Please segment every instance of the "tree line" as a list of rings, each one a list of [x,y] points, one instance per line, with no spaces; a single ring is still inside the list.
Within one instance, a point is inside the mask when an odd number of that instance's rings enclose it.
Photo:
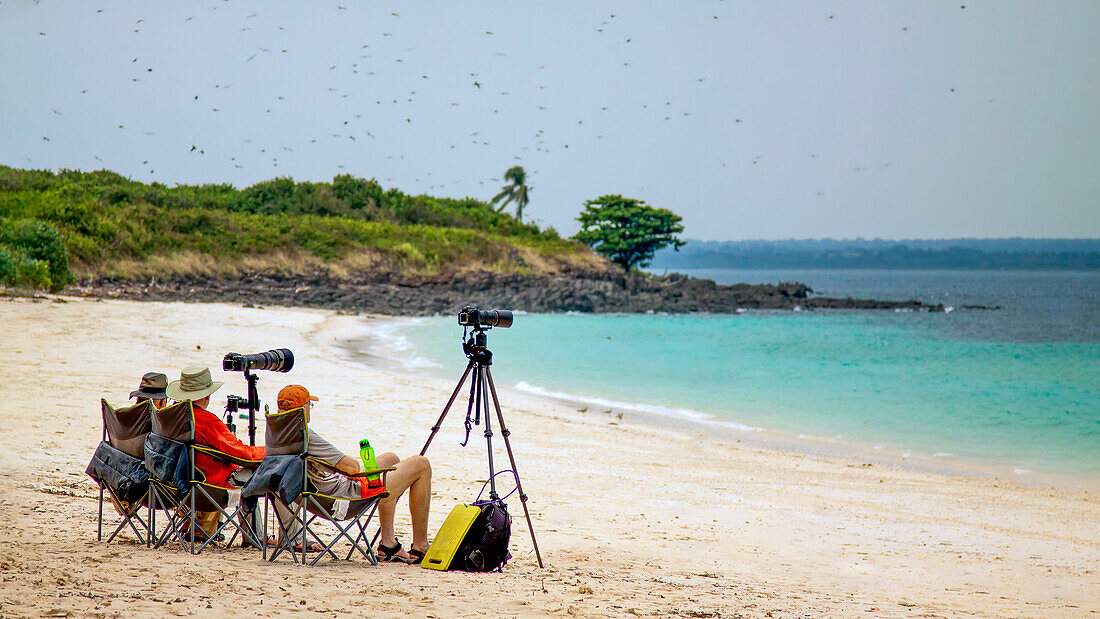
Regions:
[[[679,247],[680,217],[667,210],[650,207],[641,200],[611,194],[587,201],[578,219],[582,230],[570,239],[563,239],[554,229],[521,220],[530,195],[523,169],[515,165],[504,173],[509,182],[490,203],[471,198],[458,199],[408,195],[396,189],[384,189],[375,181],[340,174],[330,182],[298,182],[281,177],[240,189],[227,184],[168,186],[134,181],[107,170],[93,172],[26,170],[0,166],[0,285],[59,290],[71,282],[70,261],[101,275],[113,263],[146,261],[153,257],[188,251],[221,260],[283,252],[306,254],[325,261],[337,260],[351,252],[368,249],[385,258],[391,268],[437,269],[452,266],[489,266],[507,260],[509,246],[525,245],[544,255],[572,254],[583,244],[627,270],[646,266],[661,247]],[[509,204],[515,205],[515,216],[504,211]]]

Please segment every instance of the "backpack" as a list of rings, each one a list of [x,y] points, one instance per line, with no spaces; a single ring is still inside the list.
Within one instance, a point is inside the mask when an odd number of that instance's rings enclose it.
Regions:
[[[481,505],[481,514],[477,517],[464,539],[451,564],[451,569],[464,569],[470,572],[502,571],[503,564],[512,558],[508,549],[511,531],[511,518],[503,501],[494,501]]]

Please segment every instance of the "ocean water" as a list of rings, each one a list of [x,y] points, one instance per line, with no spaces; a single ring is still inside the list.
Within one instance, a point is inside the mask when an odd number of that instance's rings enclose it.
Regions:
[[[591,410],[634,410],[711,425],[733,432],[780,434],[928,458],[961,459],[1013,470],[1020,475],[1047,473],[1100,479],[1100,273],[829,271],[690,271],[723,283],[801,281],[825,295],[919,300],[953,307],[948,313],[818,311],[751,311],[730,315],[533,315],[519,314],[512,329],[494,329],[488,334],[496,383],[588,403]],[[374,336],[387,353],[407,367],[457,379],[466,363],[460,348],[462,330],[453,316],[401,322]],[[964,304],[1001,305],[993,311],[960,309]]]

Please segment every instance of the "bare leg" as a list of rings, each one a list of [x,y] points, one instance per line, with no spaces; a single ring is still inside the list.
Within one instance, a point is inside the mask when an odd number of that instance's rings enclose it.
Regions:
[[[397,470],[388,473],[386,479],[386,487],[390,495],[379,502],[379,520],[381,532],[380,543],[391,548],[396,542],[394,527],[394,519],[397,501],[405,491],[409,490],[409,503],[413,529],[412,548],[425,552],[428,547],[427,525],[430,506],[431,486],[431,466],[427,458],[420,456],[414,456],[401,461],[394,453],[385,453],[377,457],[377,462],[380,468],[395,466]]]

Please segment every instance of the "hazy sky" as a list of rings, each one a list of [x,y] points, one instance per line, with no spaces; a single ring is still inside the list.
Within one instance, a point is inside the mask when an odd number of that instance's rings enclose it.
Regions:
[[[229,182],[239,187],[278,176],[325,182],[345,172],[411,193],[488,199],[500,188],[503,170],[518,163],[529,172],[530,215],[571,235],[584,201],[611,192],[639,198],[683,215],[687,237],[708,240],[747,238],[1100,237],[1100,2],[881,2],[387,2],[116,2],[3,0],[0,4],[0,163],[17,167],[111,169],[134,179],[168,184]]]

